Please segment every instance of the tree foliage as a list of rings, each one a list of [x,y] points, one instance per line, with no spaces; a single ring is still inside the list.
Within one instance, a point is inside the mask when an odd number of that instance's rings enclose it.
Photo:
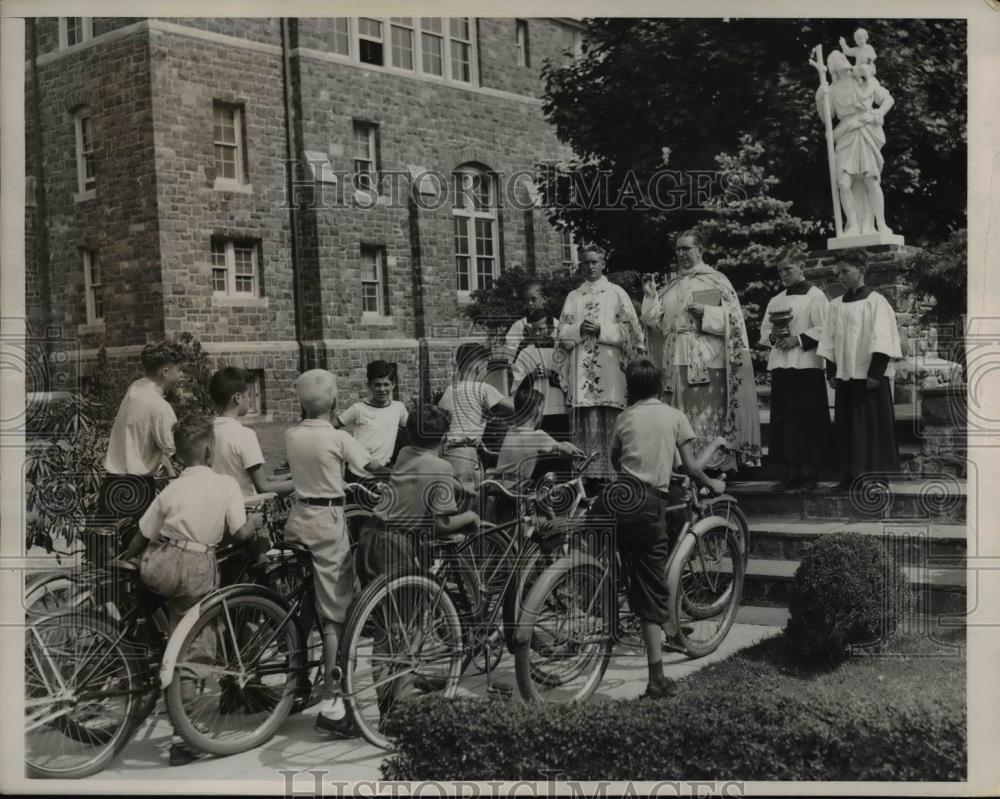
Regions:
[[[782,197],[799,217],[820,222],[808,244],[817,249],[833,228],[825,137],[813,100],[819,76],[808,63],[811,48],[821,43],[827,55],[843,35],[851,44],[854,28],[864,26],[877,53],[877,78],[897,101],[886,117],[883,182],[889,224],[912,243],[924,245],[945,239],[953,228],[963,226],[966,203],[966,21],[943,19],[703,19],[617,18],[589,20],[583,56],[565,66],[547,64],[545,113],[579,158],[568,166],[589,187],[598,169],[611,170],[610,197],[629,207],[629,194],[646,186],[657,170],[714,170],[717,155],[736,152],[744,135],[762,144],[761,167],[780,181]],[[613,210],[567,206],[551,208],[553,216],[589,239],[610,244],[617,252],[611,268],[651,269],[663,264],[668,237],[703,220],[712,211],[689,195],[681,210]],[[558,200],[555,174],[542,177],[543,193],[549,201]]]

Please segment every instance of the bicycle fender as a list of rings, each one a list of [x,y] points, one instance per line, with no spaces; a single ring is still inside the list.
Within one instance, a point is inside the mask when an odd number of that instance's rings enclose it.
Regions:
[[[551,579],[550,575],[567,571],[571,568],[590,567],[603,571],[606,566],[592,556],[576,551],[558,559],[546,569],[531,588],[517,617],[517,623],[513,638],[516,644],[524,645],[530,641],[532,632],[538,613],[538,605],[542,593],[546,590]]]
[[[695,536],[700,538],[711,529],[715,529],[720,526],[725,527],[735,534],[739,532],[738,525],[720,516],[711,516],[699,520],[688,532],[685,536]],[[675,556],[680,549],[681,539],[677,543],[670,555],[666,570],[668,591],[673,592],[675,586],[680,586],[682,563]]]
[[[159,671],[161,689],[166,689],[172,682],[180,649],[187,635],[204,613],[220,604],[222,601],[248,594],[266,597],[282,605],[284,601],[277,593],[266,587],[254,584],[236,584],[219,589],[209,594],[185,613],[177,627],[171,634],[166,645]]]

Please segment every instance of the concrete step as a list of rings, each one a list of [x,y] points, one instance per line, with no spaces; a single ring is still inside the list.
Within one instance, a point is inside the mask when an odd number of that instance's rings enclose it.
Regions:
[[[786,517],[770,517],[751,517],[751,557],[758,560],[774,560],[799,561],[819,538],[837,533],[856,533],[885,542],[901,565],[946,565],[957,568],[966,568],[967,525],[932,521],[901,522],[818,520],[791,520]]]
[[[966,610],[966,572],[964,567],[946,568],[919,566],[903,568],[914,591],[917,603],[916,611],[923,614],[960,613]],[[776,560],[751,558],[748,564],[743,595],[743,604],[787,608],[794,576],[799,565],[798,561]]]
[[[834,482],[821,482],[817,490],[804,494],[773,491],[773,481],[751,480],[734,484],[727,490],[739,499],[741,507],[750,519],[762,517],[783,517],[788,520],[826,519],[831,520],[918,520],[963,523],[966,518],[966,481],[949,475],[943,475],[939,478],[914,481],[890,480],[887,485],[888,490],[880,493],[831,492]]]

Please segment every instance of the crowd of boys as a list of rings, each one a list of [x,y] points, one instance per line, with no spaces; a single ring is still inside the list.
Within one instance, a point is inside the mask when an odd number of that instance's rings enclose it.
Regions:
[[[326,680],[316,692],[321,700],[316,728],[340,737],[355,733],[338,690],[337,650],[358,579],[363,583],[391,568],[392,559],[412,559],[408,533],[418,530],[430,537],[452,541],[477,529],[480,520],[469,501],[483,475],[479,452],[465,444],[482,437],[488,419],[503,419],[506,432],[496,463],[497,478],[519,483],[532,479],[544,457],[570,458],[584,454],[564,439],[562,424],[552,420],[548,367],[534,352],[520,362],[521,380],[509,397],[485,381],[490,351],[478,344],[462,344],[456,355],[457,376],[438,403],[410,407],[393,399],[395,373],[391,365],[378,360],[368,365],[369,398],[338,413],[336,377],[320,368],[302,373],[295,385],[303,419],[284,436],[290,477],[268,476],[257,436],[240,421],[250,407],[248,377],[242,370],[227,366],[213,374],[208,390],[216,407],[216,418],[194,417],[178,421],[166,397],[181,377],[181,355],[170,344],[147,345],[140,356],[145,376],[130,385],[113,424],[99,501],[100,512],[110,517],[125,515],[112,499],[126,488],[140,493],[129,509],[139,525],[122,558],[137,560],[143,582],[166,601],[171,630],[191,607],[220,584],[215,550],[227,534],[247,546],[253,559],[263,561],[268,545],[259,514],[246,512],[244,499],[266,492],[295,496],[284,531],[286,539],[309,549],[314,567],[315,609],[322,631]],[[658,401],[659,371],[647,358],[630,363],[626,376],[632,406],[618,418],[609,447],[619,472],[644,486],[643,502],[620,526],[620,548],[633,571],[631,605],[642,620],[649,667],[649,697],[674,696],[678,687],[664,676],[661,663],[663,625],[667,623],[665,567],[669,546],[665,508],[671,499],[670,478],[677,456],[694,479],[718,492],[722,485],[704,475],[692,457],[689,444],[694,435],[684,414]],[[352,558],[344,514],[345,484],[374,477],[387,480],[388,488],[361,533],[357,556]],[[197,757],[175,733],[169,763],[181,766]],[[174,458],[183,469],[158,496],[153,477],[162,469],[174,476]],[[537,342],[536,318],[527,318],[520,356]]]

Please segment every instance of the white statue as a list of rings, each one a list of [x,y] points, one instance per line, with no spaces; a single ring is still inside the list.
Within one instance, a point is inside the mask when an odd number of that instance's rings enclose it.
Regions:
[[[837,238],[830,241],[830,246],[862,246],[873,243],[902,243],[902,238],[895,235],[885,222],[884,199],[880,181],[884,162],[881,150],[886,141],[883,126],[884,117],[895,103],[888,91],[874,78],[871,64],[875,56],[865,37],[856,35],[858,65],[854,69],[843,52],[835,50],[830,53],[824,70],[820,48],[816,48],[814,60],[810,62],[820,72],[821,84],[816,93],[817,109],[826,126],[831,170]],[[833,81],[827,86],[825,70],[830,72]],[[854,237],[855,243],[841,241]],[[842,209],[844,220],[842,227],[840,216]],[[864,241],[856,241],[857,237],[865,237]]]
[[[859,28],[854,33],[855,47],[848,47],[845,39],[841,36],[839,40],[841,52],[855,59],[855,67],[856,75],[866,71],[869,76],[874,76],[876,72],[874,62],[876,58],[876,52],[868,43],[868,34],[865,29]]]

